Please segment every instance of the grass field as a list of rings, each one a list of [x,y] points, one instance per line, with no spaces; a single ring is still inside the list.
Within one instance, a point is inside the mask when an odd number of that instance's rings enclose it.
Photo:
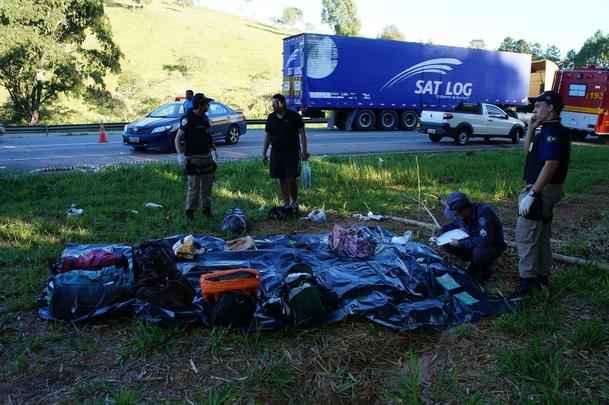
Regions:
[[[281,90],[282,39],[289,34],[267,25],[202,7],[180,7],[172,0],[152,0],[141,9],[131,9],[126,6],[132,1],[111,0],[105,2],[105,11],[111,23],[114,39],[126,57],[121,62],[123,73],[107,76],[107,85],[112,97],[89,93],[82,99],[74,97],[62,97],[57,105],[41,117],[45,123],[119,122],[133,119],[163,102],[172,100],[189,88],[206,94],[241,109],[251,118],[262,117],[268,106],[268,97]],[[0,89],[0,103],[7,99],[7,93]]]
[[[119,242],[130,243],[186,232],[218,234],[223,210],[237,206],[245,209],[252,223],[252,235],[328,229],[333,222],[351,222],[350,213],[370,211],[428,221],[423,212],[407,198],[422,195],[437,213],[441,210],[427,193],[443,195],[456,189],[466,191],[473,199],[493,202],[508,228],[515,223],[515,196],[521,185],[522,154],[514,151],[459,154],[395,155],[355,158],[315,158],[312,163],[314,187],[301,194],[305,210],[324,205],[330,216],[329,224],[321,227],[294,222],[269,223],[265,212],[279,200],[262,164],[256,161],[228,163],[220,168],[214,191],[215,218],[189,225],[183,217],[184,179],[174,164],[109,168],[95,174],[76,173],[52,176],[0,176],[0,189],[9,190],[0,201],[0,365],[0,398],[10,403],[56,402],[61,403],[176,403],[219,404],[224,403],[467,403],[471,404],[538,403],[552,404],[605,403],[609,400],[609,326],[609,273],[599,270],[555,265],[552,288],[539,294],[514,313],[445,331],[422,330],[401,335],[356,319],[319,329],[245,335],[221,329],[163,329],[123,318],[76,326],[42,322],[35,316],[35,300],[45,283],[47,262],[58,257],[65,243]],[[565,200],[557,208],[554,237],[562,241],[560,251],[608,261],[606,235],[609,225],[606,167],[609,149],[597,147],[575,147]],[[508,251],[487,288],[508,293],[517,280],[515,252]],[[86,211],[80,219],[67,219],[64,212],[73,202]],[[146,201],[164,204],[163,210],[144,210]],[[383,225],[402,233],[406,228],[398,224]],[[430,235],[416,229],[418,238],[424,240]]]

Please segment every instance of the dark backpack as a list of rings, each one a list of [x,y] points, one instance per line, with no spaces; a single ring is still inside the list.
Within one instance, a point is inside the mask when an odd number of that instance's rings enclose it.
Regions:
[[[127,301],[133,297],[133,274],[128,268],[112,267],[106,267],[101,270],[94,271],[88,270],[74,270],[52,276],[45,291],[46,295],[45,299],[48,304],[50,314],[54,319],[69,320],[77,320],[84,317],[92,317],[97,311],[115,304]]]
[[[290,314],[290,318],[294,326],[299,327],[306,327],[320,325],[325,320],[327,311],[323,301],[323,293],[310,267],[305,264],[295,264],[287,273],[284,279],[284,299],[288,306]]]
[[[245,233],[247,230],[247,219],[244,212],[238,208],[228,210],[224,217],[221,228],[222,232],[240,235]]]
[[[147,242],[134,249],[134,267],[136,294],[136,298],[167,308],[177,308],[190,306],[195,296],[195,291],[193,287],[177,268],[175,255],[170,247],[162,242]]]
[[[231,291],[222,294],[219,298],[213,305],[210,312],[210,319],[211,325],[225,327],[246,328],[251,324],[256,308],[256,299],[254,296],[236,291]]]

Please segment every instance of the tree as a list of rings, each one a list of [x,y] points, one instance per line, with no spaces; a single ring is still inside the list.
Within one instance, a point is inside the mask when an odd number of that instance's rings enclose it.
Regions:
[[[17,116],[28,119],[32,125],[38,122],[41,105],[53,102],[61,94],[79,91],[86,87],[105,89],[104,77],[107,72],[119,73],[120,67],[121,51],[113,41],[110,25],[104,14],[103,0],[1,0],[0,5],[0,84],[7,90]]]
[[[293,25],[302,20],[304,15],[302,10],[298,8],[294,7],[285,7],[282,13],[282,15],[277,21],[282,24],[289,25]]]
[[[533,58],[533,60],[537,60],[544,59],[545,53],[543,49],[541,44],[538,42],[529,42],[528,45],[529,51]]]
[[[361,27],[361,23],[357,15],[357,9],[354,0],[322,0],[322,22],[329,25],[334,30],[337,35],[354,36],[358,35]]]
[[[508,36],[509,37],[504,38],[497,51],[514,52],[515,48],[515,40]]]
[[[561,61],[560,65],[559,65],[561,69],[573,69],[575,66],[575,61],[577,56],[577,52],[573,49],[572,49],[570,50],[569,50],[565,58]]]
[[[404,40],[404,36],[400,31],[395,25],[388,25],[383,28],[381,34],[377,37],[382,39],[397,40],[402,41]]]
[[[486,44],[484,40],[482,39],[474,39],[470,41],[469,46],[470,48],[481,49],[486,49]]]
[[[506,36],[497,50],[502,51],[520,53],[532,53],[528,42],[522,39],[516,40]]]
[[[602,31],[599,30],[591,37],[587,39],[575,58],[575,65],[578,67],[582,67],[595,66],[601,68],[609,68],[609,35],[604,35]]]
[[[553,45],[551,45],[546,48],[544,55],[544,58],[552,61],[558,64],[562,63],[561,62],[561,54],[560,50],[557,46]]]

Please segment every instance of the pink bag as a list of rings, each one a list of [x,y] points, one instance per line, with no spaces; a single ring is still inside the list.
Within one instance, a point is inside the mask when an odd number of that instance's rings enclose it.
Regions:
[[[337,255],[344,257],[357,258],[361,259],[370,257],[375,254],[377,243],[366,227],[353,226],[346,228],[335,224],[331,233],[329,236],[329,243],[330,249],[337,253]]]

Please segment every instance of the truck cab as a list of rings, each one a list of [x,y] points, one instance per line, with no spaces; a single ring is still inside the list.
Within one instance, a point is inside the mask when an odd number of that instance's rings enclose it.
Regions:
[[[496,137],[509,138],[513,143],[517,143],[524,134],[525,123],[509,115],[496,105],[485,103],[460,103],[451,111],[422,111],[420,119],[420,131],[427,134],[432,142],[438,142],[444,137],[452,137],[457,144],[464,145],[468,143],[471,138],[480,137],[489,140]]]
[[[603,69],[576,69],[556,72],[554,83],[554,90],[560,94],[564,102],[564,108],[561,114],[561,120],[563,125],[572,129],[574,138],[583,139],[589,134],[604,137],[609,136],[609,70]]]

